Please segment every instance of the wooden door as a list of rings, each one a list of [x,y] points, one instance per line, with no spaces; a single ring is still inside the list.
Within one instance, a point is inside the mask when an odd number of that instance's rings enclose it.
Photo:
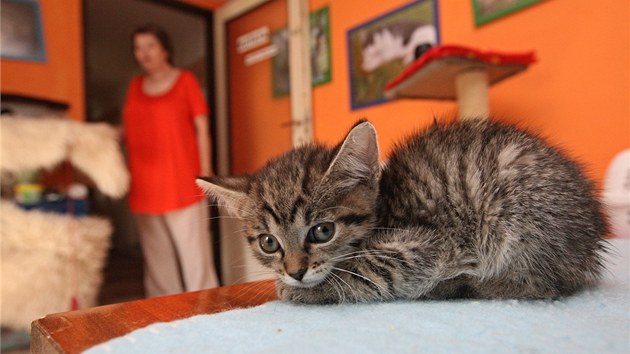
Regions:
[[[270,159],[287,151],[292,148],[290,97],[288,87],[289,74],[288,69],[287,0],[273,0],[262,5],[251,11],[228,22],[226,28],[227,45],[229,118],[230,130],[230,156],[231,174],[236,175],[255,172]]]

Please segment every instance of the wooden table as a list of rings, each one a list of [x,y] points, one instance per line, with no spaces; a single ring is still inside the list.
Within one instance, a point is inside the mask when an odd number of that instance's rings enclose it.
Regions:
[[[274,282],[269,280],[181,294],[135,301],[49,315],[32,323],[31,338],[31,353],[79,353],[95,345],[157,322],[166,322],[201,314],[211,314],[233,309],[255,306],[277,299]]]

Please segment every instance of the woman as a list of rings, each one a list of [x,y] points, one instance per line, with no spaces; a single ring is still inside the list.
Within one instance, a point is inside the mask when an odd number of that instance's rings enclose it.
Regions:
[[[211,175],[208,118],[208,108],[198,83],[192,73],[176,68],[173,63],[173,49],[168,35],[160,28],[154,25],[146,25],[136,29],[132,36],[134,57],[143,73],[133,78],[129,86],[123,113],[124,138],[127,146],[131,180],[129,204],[136,221],[145,263],[144,283],[147,297],[159,296],[214,287],[218,285],[216,274],[213,265],[210,243],[208,210],[203,196],[194,183],[197,175]]]

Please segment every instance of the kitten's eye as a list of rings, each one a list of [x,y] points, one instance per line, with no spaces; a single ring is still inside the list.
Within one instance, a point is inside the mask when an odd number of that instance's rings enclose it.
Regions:
[[[311,228],[308,233],[308,241],[312,243],[323,243],[329,241],[334,236],[335,232],[335,224],[331,222],[325,222],[316,225]]]
[[[263,234],[259,236],[259,242],[260,246],[264,252],[269,253],[275,253],[280,247],[278,240],[272,235],[270,234]]]

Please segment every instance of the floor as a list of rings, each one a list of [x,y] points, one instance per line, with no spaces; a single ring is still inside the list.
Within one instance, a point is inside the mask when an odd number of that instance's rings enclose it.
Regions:
[[[142,268],[143,262],[141,253],[139,249],[133,249],[122,251],[114,250],[110,252],[107,264],[104,270],[104,279],[98,302],[99,305],[103,305],[136,300],[144,298],[144,293],[142,279],[143,273]],[[8,331],[2,328],[1,339],[3,343],[1,352],[4,354],[24,354],[29,353],[28,347],[29,333],[19,333]]]
[[[110,252],[107,265],[104,271],[104,280],[98,301],[99,305],[103,305],[135,300],[142,299],[144,296],[143,284],[142,280],[143,274],[143,264],[142,255],[139,249],[120,251],[114,250]]]

